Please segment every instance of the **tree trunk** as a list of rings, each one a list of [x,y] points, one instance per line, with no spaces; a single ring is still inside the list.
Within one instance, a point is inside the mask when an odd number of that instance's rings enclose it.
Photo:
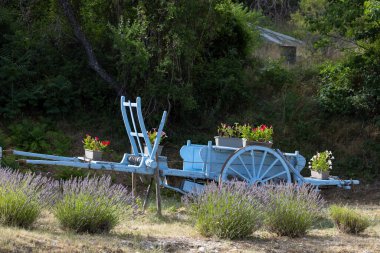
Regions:
[[[95,55],[92,47],[90,43],[87,39],[80,25],[75,16],[73,9],[68,0],[58,0],[58,1],[62,8],[64,13],[73,29],[74,33],[76,37],[80,42],[84,48],[86,52],[89,66],[105,81],[116,91],[119,96],[121,91],[120,87],[114,79],[102,68],[97,59]]]

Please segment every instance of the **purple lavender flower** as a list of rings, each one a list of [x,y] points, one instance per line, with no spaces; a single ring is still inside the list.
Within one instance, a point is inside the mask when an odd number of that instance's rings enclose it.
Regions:
[[[58,183],[51,179],[32,173],[23,173],[10,169],[6,169],[0,168],[0,222],[6,225],[13,225],[27,227],[31,225],[36,220],[42,209],[44,207],[50,206],[55,200],[57,195]]]
[[[61,181],[62,193],[61,199],[57,203],[54,208],[54,212],[63,227],[78,232],[100,233],[110,231],[113,227],[117,225],[125,211],[131,208],[134,202],[132,196],[124,186],[120,185],[112,185],[110,176],[94,177],[87,176],[86,178],[75,178],[65,181]]]

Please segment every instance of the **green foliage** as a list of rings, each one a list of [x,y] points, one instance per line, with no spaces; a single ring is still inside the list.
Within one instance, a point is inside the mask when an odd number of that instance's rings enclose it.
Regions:
[[[357,234],[363,232],[370,224],[369,219],[365,216],[362,215],[347,207],[345,207],[337,205],[334,205],[330,206],[329,211],[330,215],[334,222],[337,228],[341,231],[345,233]]]
[[[323,202],[320,195],[310,187],[289,185],[280,185],[275,187],[271,186],[268,187],[268,198],[265,205],[265,224],[268,230],[282,236],[297,237],[303,236],[312,226],[322,214]]]
[[[262,85],[264,84],[277,90],[281,89],[284,85],[291,83],[294,79],[294,75],[292,72],[285,68],[281,62],[277,61],[270,60],[270,61],[264,63],[263,67],[260,70],[259,78],[260,78],[259,84]]]
[[[0,128],[0,147],[4,147],[3,148],[8,146],[10,141],[9,137],[7,137],[7,136]]]
[[[195,221],[197,228],[202,235],[209,236],[214,236],[231,239],[242,238],[249,236],[261,225],[262,213],[259,202],[254,199],[252,190],[244,184],[235,183],[221,187],[220,187],[215,184],[212,184],[205,187],[204,191],[196,195],[189,195],[185,197],[185,202],[189,206],[191,215]]]
[[[332,156],[332,152],[327,150],[323,152],[319,153],[318,151],[317,154],[312,157],[309,163],[309,168],[312,170],[320,172],[327,172],[332,169],[332,160],[335,158]]]
[[[12,226],[29,227],[36,221],[43,207],[48,206],[52,201],[57,189],[56,188],[54,182],[48,179],[31,173],[23,174],[17,171],[12,171],[14,170],[0,168],[0,223],[5,225]]]
[[[79,194],[77,195],[69,195],[64,197],[62,201],[57,204],[55,208],[55,215],[63,227],[71,229],[77,232],[101,233],[110,231],[119,221],[119,211],[115,206],[107,207],[107,199],[99,199],[95,196],[91,196],[90,194]]]
[[[321,104],[326,111],[337,113],[352,114],[376,115],[379,111],[378,106],[377,106],[380,100],[380,89],[376,87],[380,79],[376,73],[380,73],[380,64],[377,66],[372,64],[377,61],[370,63],[365,55],[361,56],[356,56],[349,61],[344,63],[339,63],[333,64],[329,63],[324,66],[320,72],[321,78],[321,85],[319,93],[319,99]]]
[[[268,142],[273,140],[273,127],[268,127],[265,125],[261,125],[254,128],[248,124],[247,124],[240,127],[241,137],[246,139],[249,141]]]
[[[13,226],[28,227],[35,222],[41,211],[39,203],[35,200],[30,200],[27,196],[21,189],[17,189],[10,191],[0,186],[0,223],[3,224]]]
[[[241,129],[243,127],[238,124],[240,123],[236,123],[232,126],[229,125],[224,123],[221,123],[217,130],[219,136],[223,137],[234,138],[239,138],[241,134]]]
[[[54,131],[45,123],[40,123],[34,122],[30,120],[24,120],[19,123],[12,124],[9,128],[11,135],[12,143],[14,143],[18,148],[32,152],[53,153],[58,155],[62,155],[67,154],[71,147],[71,140],[60,131]]]
[[[378,84],[379,83],[380,63],[379,59],[380,53],[380,39],[378,35],[380,31],[380,26],[378,21],[380,18],[380,6],[379,1],[375,0],[365,1],[367,0],[344,0],[340,1],[328,0],[319,1],[315,4],[308,0],[305,0],[300,2],[300,15],[304,18],[304,22],[307,28],[314,32],[318,32],[321,37],[320,41],[330,41],[330,38],[339,38],[335,41],[339,46],[344,48],[348,41],[354,50],[346,50],[348,57],[342,62],[333,64],[329,63],[321,70],[321,76],[320,101],[322,105],[327,111],[338,114],[353,114],[360,115],[367,118],[372,118],[379,113],[380,90]],[[326,7],[320,7],[323,2]],[[325,42],[323,46],[327,46]]]
[[[87,176],[89,174],[84,169],[80,168],[76,168],[60,167],[54,167],[57,169],[57,173],[54,174],[54,178],[58,180],[68,180],[74,178],[83,178]]]
[[[141,3],[129,13],[128,19],[121,18],[118,26],[111,26],[114,40],[114,47],[120,57],[115,58],[118,71],[118,79],[123,83],[128,83],[128,89],[130,93],[150,97],[154,94],[159,106],[166,105],[168,101],[177,105],[173,112],[175,117],[186,112],[188,113],[213,102],[217,103],[214,110],[219,111],[226,109],[227,105],[242,94],[242,63],[256,45],[255,41],[258,37],[257,32],[250,27],[256,23],[258,15],[245,9],[242,5],[233,3],[228,0],[205,1],[190,1],[179,2],[171,1],[152,3]],[[156,13],[159,8],[162,12]]]
[[[54,213],[60,223],[63,227],[80,233],[84,232],[93,233],[104,233],[108,232],[119,223],[122,216],[128,210],[132,203],[132,197],[122,185],[111,185],[111,177],[103,176],[99,178],[91,178],[87,177],[83,179],[77,178],[71,179],[62,183],[63,194],[62,199],[59,200],[54,207]]]

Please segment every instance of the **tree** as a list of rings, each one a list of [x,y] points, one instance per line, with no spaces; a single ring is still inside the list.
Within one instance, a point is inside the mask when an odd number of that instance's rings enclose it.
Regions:
[[[322,83],[320,89],[319,98],[322,105],[327,111],[339,113],[354,114],[367,116],[372,118],[379,114],[380,89],[379,85],[380,81],[380,1],[376,0],[320,0],[316,3],[309,0],[302,0],[300,4],[301,7],[299,13],[304,19],[304,23],[309,30],[320,33],[320,40],[329,41],[333,38],[339,44],[349,41],[356,46],[346,49],[347,57],[338,63],[327,63],[321,72]]]

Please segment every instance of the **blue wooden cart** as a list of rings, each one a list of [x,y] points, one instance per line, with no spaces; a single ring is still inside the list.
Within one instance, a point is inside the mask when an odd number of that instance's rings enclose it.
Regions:
[[[304,184],[310,184],[318,187],[323,186],[335,186],[349,189],[352,184],[359,184],[359,180],[342,180],[337,177],[331,177],[327,180],[304,177],[300,174],[306,163],[305,158],[297,151],[293,153],[284,153],[279,150],[260,146],[250,146],[239,148],[235,148],[213,145],[210,140],[207,145],[192,144],[190,140],[180,149],[180,155],[183,160],[183,169],[168,168],[167,157],[157,155],[160,139],[166,121],[167,111],[163,113],[154,145],[150,143],[145,126],[141,108],[141,99],[137,98],[136,102],[126,101],[125,97],[121,97],[121,110],[127,134],[130,141],[132,153],[125,153],[121,162],[94,161],[79,157],[66,157],[13,150],[9,151],[15,155],[35,158],[22,161],[28,164],[54,165],[101,170],[111,170],[151,176],[157,175],[159,185],[183,193],[201,189],[208,181],[226,182],[230,180],[240,180],[252,184],[262,184],[270,182],[280,182]],[[144,145],[148,151],[144,153]],[[0,148],[0,160],[1,158],[1,146]]]

